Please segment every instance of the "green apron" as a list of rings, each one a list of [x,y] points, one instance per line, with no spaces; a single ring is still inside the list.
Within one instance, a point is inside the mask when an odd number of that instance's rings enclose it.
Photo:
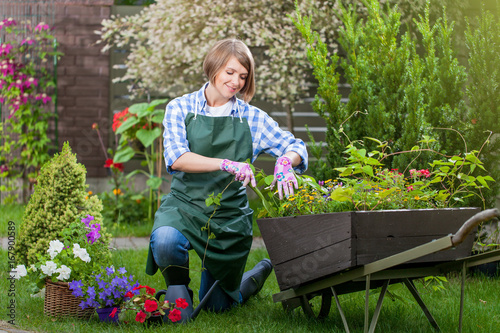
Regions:
[[[156,213],[153,230],[161,226],[171,226],[180,231],[189,241],[192,247],[204,262],[204,266],[216,280],[220,280],[220,285],[225,292],[237,302],[239,298],[239,289],[247,258],[252,242],[252,211],[249,207],[245,189],[240,181],[233,181],[235,176],[224,171],[205,173],[191,173],[177,172],[173,177],[170,193],[162,198],[160,207]],[[186,117],[185,122],[190,151],[207,157],[222,158],[242,162],[252,157],[252,138],[247,120],[231,117],[211,117],[189,113]],[[203,230],[215,206],[206,207],[205,200],[212,193],[216,195],[224,190],[229,183],[231,183],[224,192],[219,207],[210,221],[210,232],[216,236],[208,241],[208,232]],[[147,261],[146,274],[154,275],[158,269],[150,246]]]

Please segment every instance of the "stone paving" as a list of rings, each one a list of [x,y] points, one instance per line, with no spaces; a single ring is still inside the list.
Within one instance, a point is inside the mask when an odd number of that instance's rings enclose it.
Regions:
[[[149,244],[149,237],[125,237],[121,238],[114,238],[111,242],[111,246],[116,249],[125,249],[129,248],[134,249],[138,249],[147,248]],[[254,237],[252,245],[252,248],[265,247],[262,238],[258,237]],[[8,249],[8,239],[4,237],[0,239],[0,244],[2,249]]]

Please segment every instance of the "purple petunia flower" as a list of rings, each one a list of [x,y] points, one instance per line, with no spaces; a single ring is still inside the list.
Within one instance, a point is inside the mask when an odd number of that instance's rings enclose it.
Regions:
[[[101,227],[99,223],[95,224],[90,225],[91,231],[86,235],[88,243],[92,244],[98,239],[99,239],[101,235],[99,233]]]
[[[94,220],[94,217],[90,215],[86,215],[88,216],[86,218],[82,218],[81,221],[87,226],[85,227],[89,227],[90,222]]]

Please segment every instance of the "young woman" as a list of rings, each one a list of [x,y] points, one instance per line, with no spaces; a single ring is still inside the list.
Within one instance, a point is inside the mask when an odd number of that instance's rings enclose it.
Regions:
[[[250,50],[243,42],[233,39],[226,39],[216,43],[207,54],[202,67],[209,80],[200,90],[172,100],[167,106],[164,121],[164,155],[167,169],[173,176],[170,193],[162,198],[161,206],[156,213],[151,239],[146,272],[152,276],[160,268],[167,285],[189,284],[189,250],[193,248],[203,261],[203,267],[199,296],[201,300],[214,282],[220,280],[205,307],[213,311],[223,311],[235,304],[242,303],[260,290],[273,269],[269,259],[262,260],[251,270],[243,274],[247,258],[252,242],[252,211],[249,207],[245,186],[256,186],[253,173],[245,161],[249,158],[252,162],[262,153],[267,153],[277,158],[274,183],[278,186],[279,196],[292,194],[297,185],[293,168],[300,174],[307,169],[307,152],[303,141],[294,137],[291,133],[280,129],[277,123],[264,112],[248,104],[255,93],[254,60]],[[211,217],[208,231],[206,227],[215,207],[206,207],[205,200],[211,193],[217,194],[223,192],[222,199],[215,215]],[[213,233],[216,238],[208,239],[208,235]],[[242,100],[235,96],[240,93]]]

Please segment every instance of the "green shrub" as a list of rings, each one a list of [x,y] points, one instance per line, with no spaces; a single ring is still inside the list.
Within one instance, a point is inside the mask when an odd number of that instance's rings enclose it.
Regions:
[[[432,134],[437,140],[432,149],[451,155],[459,153],[463,148],[460,137],[452,131],[433,131],[433,128],[457,128],[463,122],[465,107],[462,90],[466,79],[465,68],[458,63],[452,48],[451,38],[454,25],[447,22],[445,13],[432,25],[429,18],[429,4],[425,10],[425,14],[414,23],[421,38],[421,44],[408,32],[401,35],[401,16],[396,7],[383,10],[377,0],[369,0],[364,3],[367,9],[365,20],[354,9],[341,8],[339,15],[343,25],[340,31],[339,43],[346,53],[346,57],[340,60],[336,54],[329,55],[327,46],[311,28],[311,18],[301,16],[299,10],[294,23],[308,43],[308,57],[319,85],[313,108],[327,123],[326,141],[327,145],[326,162],[319,162],[320,175],[313,172],[315,177],[325,179],[334,177],[333,168],[344,165],[345,161],[341,156],[342,149],[352,141],[369,137],[388,142],[393,153],[412,149],[423,136]],[[342,67],[344,77],[351,88],[348,104],[341,104],[337,85],[339,73],[337,62]],[[390,167],[396,169],[408,166],[414,157],[409,154],[400,154],[392,159]],[[432,160],[432,156],[423,152],[411,167],[416,167]],[[320,159],[321,150],[316,145],[312,150],[313,156]],[[367,149],[376,148],[374,144]]]
[[[97,196],[90,196],[87,200],[86,169],[82,164],[77,163],[76,154],[72,154],[69,144],[65,143],[60,153],[55,155],[41,168],[34,191],[26,207],[16,244],[16,260],[21,264],[30,265],[36,261],[36,253],[45,254],[50,241],[57,238],[59,233],[73,222],[77,222],[79,217],[89,215],[94,216],[94,222],[103,224],[101,214],[102,204]],[[110,238],[103,229],[102,234],[104,238]]]
[[[481,158],[486,168],[496,180],[500,179],[500,167],[498,162],[500,153],[500,139],[498,135],[500,127],[500,24],[497,18],[490,12],[483,10],[476,24],[467,24],[466,37],[466,45],[469,51],[468,64],[468,81],[466,91],[469,105],[467,121],[465,125],[465,136],[468,144],[475,148],[480,148],[489,132],[493,131],[497,133],[483,148]],[[487,197],[487,206],[494,207],[495,194],[499,192],[500,182],[491,185],[491,190],[484,190]]]

